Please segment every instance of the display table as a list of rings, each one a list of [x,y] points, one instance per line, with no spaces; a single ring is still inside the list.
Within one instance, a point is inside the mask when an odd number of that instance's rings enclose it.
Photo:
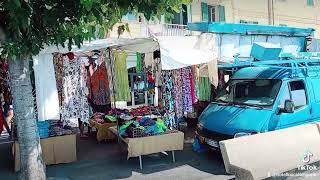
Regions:
[[[106,123],[102,124],[97,122],[92,119],[90,119],[89,122],[89,126],[91,127],[95,127],[97,130],[97,135],[96,137],[99,142],[103,140],[107,140],[116,139],[117,136],[113,134],[113,133],[108,130],[110,127],[118,125],[115,123]]]
[[[164,134],[145,137],[135,138],[125,138],[119,137],[121,142],[122,142],[126,145],[127,151],[128,152],[127,159],[131,157],[139,157],[140,167],[141,170],[142,168],[142,155],[146,155],[168,151],[172,151],[173,162],[175,162],[175,158],[174,153],[175,150],[183,150],[184,140],[184,133],[183,133],[179,131],[176,131]],[[115,136],[118,132],[116,127],[110,127],[109,130],[115,134]]]
[[[65,163],[69,163],[72,162],[77,161],[76,140],[76,135],[72,134],[74,135],[67,135],[54,137],[44,138],[46,139],[41,139],[40,142],[42,150],[42,156],[44,161],[46,165]],[[15,164],[15,170],[16,172],[20,170],[20,163],[19,142],[15,141],[12,148]]]

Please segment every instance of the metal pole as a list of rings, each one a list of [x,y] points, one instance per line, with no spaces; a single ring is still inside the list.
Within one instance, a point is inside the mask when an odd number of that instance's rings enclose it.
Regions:
[[[175,163],[175,154],[173,149],[172,153],[173,163]]]
[[[139,158],[140,168],[142,171],[143,167],[142,162],[142,158],[140,154]]]

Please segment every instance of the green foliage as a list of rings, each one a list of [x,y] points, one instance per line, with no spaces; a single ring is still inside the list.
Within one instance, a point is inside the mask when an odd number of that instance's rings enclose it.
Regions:
[[[122,16],[130,12],[143,13],[147,19],[156,16],[158,17],[163,14],[171,14],[180,10],[182,4],[188,4],[193,0],[2,0],[0,3],[0,26],[4,29],[6,36],[5,41],[1,43],[2,55],[11,58],[22,56],[38,54],[45,45],[60,45],[65,46],[65,42],[70,50],[72,45],[76,45],[80,47],[84,40],[91,40],[95,38],[98,31],[98,37],[104,37],[105,33],[111,29],[116,23],[121,21]],[[129,31],[128,25],[124,25],[121,30]]]

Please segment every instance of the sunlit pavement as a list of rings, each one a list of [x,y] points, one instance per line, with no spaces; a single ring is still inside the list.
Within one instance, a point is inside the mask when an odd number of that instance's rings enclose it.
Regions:
[[[173,163],[171,153],[167,153],[170,155],[158,154],[143,157],[143,170],[140,170],[138,158],[126,159],[126,154],[121,152],[117,142],[99,143],[92,137],[88,139],[78,139],[78,161],[73,163],[47,166],[47,175],[48,179],[86,179],[84,180],[93,179],[153,179],[167,179],[165,180],[174,179],[231,179],[233,176],[226,174],[221,156],[217,153],[212,152],[208,153],[199,154],[192,151],[190,140],[186,140],[184,151],[177,151],[175,155],[176,163]],[[6,143],[0,146],[0,156],[1,160],[0,173],[0,179],[16,179],[16,175],[13,171],[13,162],[11,154],[11,144]]]

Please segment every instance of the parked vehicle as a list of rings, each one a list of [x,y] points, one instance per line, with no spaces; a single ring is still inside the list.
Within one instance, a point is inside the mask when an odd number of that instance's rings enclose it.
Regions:
[[[303,59],[294,59],[288,60],[252,62],[250,67],[244,67],[235,72],[226,85],[224,89],[220,91],[217,97],[204,111],[199,118],[199,122],[196,131],[197,137],[202,144],[206,144],[213,149],[219,149],[219,141],[237,137],[256,134],[295,126],[320,121],[320,59],[305,58]]]

